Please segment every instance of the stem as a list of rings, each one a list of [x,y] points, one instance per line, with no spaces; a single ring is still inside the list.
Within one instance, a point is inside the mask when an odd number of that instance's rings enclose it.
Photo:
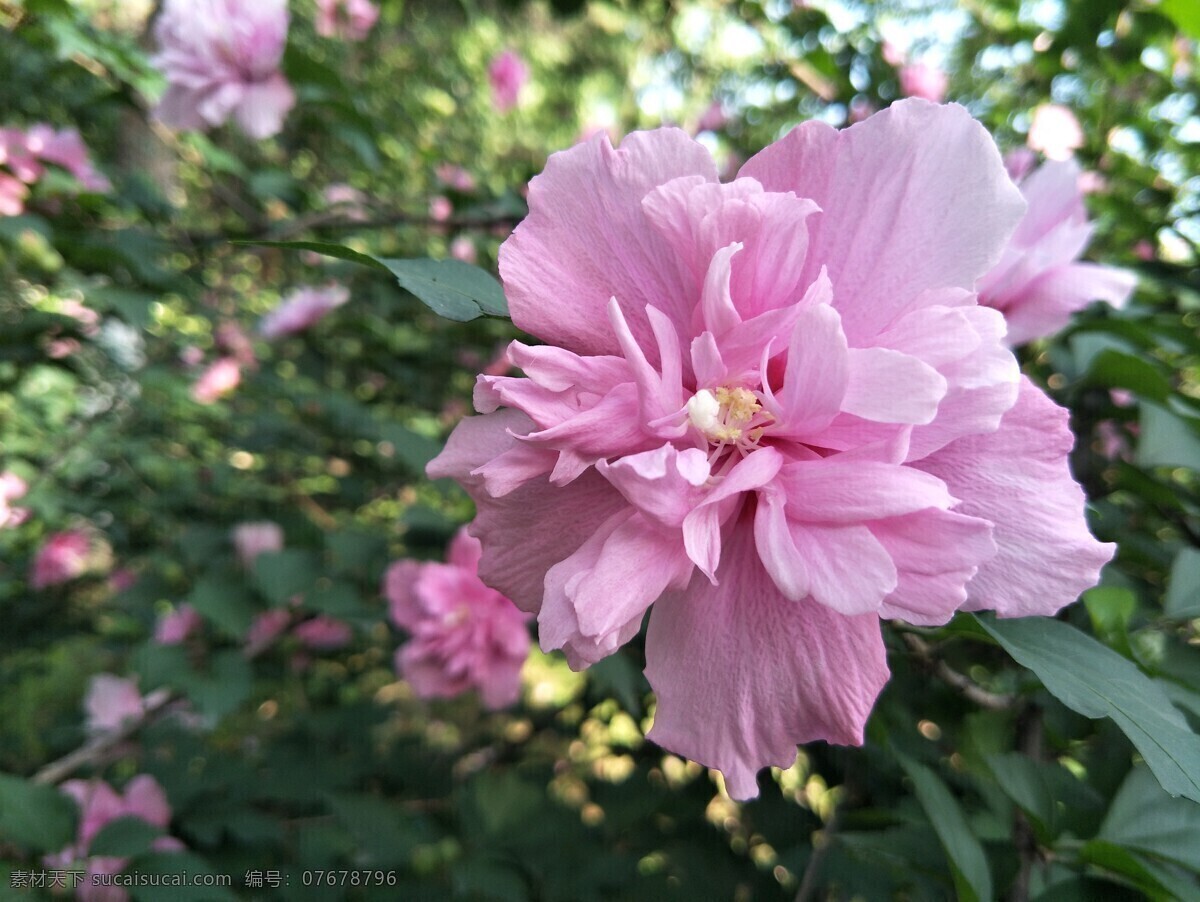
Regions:
[[[1028,902],[1030,895],[1030,885],[1033,867],[1040,857],[1037,841],[1032,827],[1024,813],[1019,807],[1014,806],[1014,816],[1012,832],[1013,844],[1019,855],[1020,866],[1009,895],[1010,902]],[[1033,761],[1040,761],[1043,757],[1043,741],[1042,714],[1040,708],[1030,705],[1020,713],[1017,724],[1019,750]]]
[[[840,822],[841,806],[835,807],[828,823],[820,832],[821,838],[819,844],[814,840],[814,850],[805,869],[799,888],[793,902],[807,902],[813,895],[817,888],[817,882],[823,862],[829,851]]]
[[[941,680],[960,692],[963,696],[982,707],[994,710],[1004,710],[1012,707],[1015,701],[1013,696],[991,692],[983,688],[968,677],[951,668],[946,662],[935,657],[929,645],[916,634],[902,631],[901,636],[906,644],[934,673]]]

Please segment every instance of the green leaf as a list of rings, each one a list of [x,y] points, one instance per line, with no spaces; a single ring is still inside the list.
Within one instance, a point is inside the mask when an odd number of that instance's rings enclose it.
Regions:
[[[406,866],[413,850],[423,839],[422,833],[401,809],[378,797],[366,794],[341,793],[328,795],[328,803],[334,814],[354,834],[358,854],[367,856],[366,866]]]
[[[332,243],[305,241],[274,241],[249,240],[231,242],[238,245],[258,246],[311,251],[391,273],[402,288],[410,292],[440,316],[457,321],[469,321],[482,315],[509,316],[506,299],[500,283],[483,269],[458,260],[421,258],[415,259],[378,258]]]
[[[202,712],[217,720],[234,710],[251,694],[253,677],[252,669],[240,650],[228,649],[214,655],[205,671],[193,673],[185,686],[180,687]]]
[[[508,316],[507,304],[502,288],[497,280],[480,268],[458,260],[409,259],[386,259],[381,261],[392,271],[401,286],[416,296],[436,313],[446,318],[458,321],[466,321],[484,314]]]
[[[1179,29],[1190,37],[1196,39],[1200,39],[1200,5],[1195,4],[1195,0],[1161,0],[1157,10],[1172,21]]]
[[[148,823],[140,818],[131,815],[120,817],[106,824],[91,842],[88,850],[90,855],[98,855],[122,857],[132,857],[149,851],[154,840],[163,835],[162,829]]]
[[[1165,611],[1169,616],[1182,619],[1187,618],[1200,617],[1200,550],[1192,548],[1184,548],[1177,554],[1172,565],[1164,605]]]
[[[1133,391],[1143,398],[1165,401],[1171,394],[1171,382],[1150,362],[1143,358],[1107,347],[1090,360],[1086,380],[1092,384],[1112,388],[1123,388]]]
[[[1167,792],[1200,801],[1200,737],[1190,731],[1181,713],[1173,706],[1163,689],[1129,660],[1067,624],[1047,618],[1029,618],[1002,620],[977,615],[981,624],[1018,663],[1034,672],[1049,692],[1073,710],[1090,718],[1110,717],[1131,740]]]
[[[77,813],[75,802],[54,787],[34,784],[18,776],[0,773],[0,840],[39,851],[55,851],[69,844],[74,839]]]
[[[1186,799],[1167,796],[1149,771],[1138,766],[1131,770],[1115,796],[1097,837],[1132,850],[1136,850],[1181,864],[1200,873],[1200,804]]]
[[[254,614],[254,606],[244,583],[231,579],[224,575],[209,573],[202,577],[187,598],[189,602],[206,620],[212,623],[228,636],[238,639],[243,637],[251,624]]]
[[[968,902],[985,902],[992,899],[992,882],[989,868],[982,846],[969,825],[957,801],[942,781],[933,771],[897,752],[899,762],[912,782],[917,798],[929,819],[945,851],[950,864],[959,899]]]
[[[305,592],[312,588],[320,574],[318,563],[314,555],[301,549],[287,549],[277,552],[265,552],[256,557],[254,564],[254,581],[263,596],[276,607],[289,602],[292,597]]]
[[[1149,403],[1142,403],[1140,407],[1140,430],[1137,452],[1137,462],[1142,466],[1162,466],[1200,468],[1200,437],[1184,419],[1163,407]]]
[[[1093,630],[1109,644],[1117,648],[1124,653],[1130,653],[1127,631],[1128,624],[1136,609],[1137,603],[1136,595],[1129,589],[1117,586],[1098,586],[1086,591],[1082,597],[1092,621]]]

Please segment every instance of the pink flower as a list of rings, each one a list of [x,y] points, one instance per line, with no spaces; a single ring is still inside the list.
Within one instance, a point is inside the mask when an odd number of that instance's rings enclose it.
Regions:
[[[230,393],[241,383],[241,368],[238,361],[231,357],[222,357],[210,364],[192,386],[191,394],[194,400],[202,404],[212,404]]]
[[[529,66],[514,50],[507,49],[495,57],[489,65],[488,75],[492,93],[493,106],[500,113],[505,113],[517,105],[521,91],[530,78]]]
[[[185,603],[176,607],[170,612],[159,617],[155,625],[154,641],[161,645],[175,645],[182,644],[190,635],[201,627],[203,622],[199,614],[190,604]]]
[[[1054,333],[1067,324],[1071,314],[1097,299],[1119,306],[1125,302],[1137,281],[1131,272],[1097,264],[1077,262],[1089,242],[1092,230],[1079,186],[1080,169],[1076,161],[1047,161],[1020,182],[1020,189],[1029,205],[998,263],[978,281],[979,302],[1002,312],[1006,318],[1009,344],[1017,345]]]
[[[461,193],[469,193],[475,190],[476,182],[473,176],[464,168],[455,164],[443,163],[436,168],[436,175],[439,180],[448,187]]]
[[[287,628],[290,624],[292,615],[289,610],[278,608],[274,608],[261,613],[255,617],[245,636],[246,647],[253,649],[262,649],[272,644]]]
[[[27,147],[42,160],[61,167],[69,172],[86,190],[94,192],[105,192],[111,189],[111,184],[107,178],[96,170],[91,160],[86,146],[77,130],[73,128],[57,130],[45,124],[38,124],[29,129],[27,137]]]
[[[323,200],[331,206],[338,207],[342,209],[347,219],[354,221],[365,221],[368,217],[368,200],[364,193],[348,184],[342,183],[337,183],[327,186],[322,194]],[[329,259],[318,255],[316,259],[321,260]]]
[[[278,552],[284,548],[284,534],[281,526],[273,521],[254,521],[239,524],[232,529],[232,539],[237,556],[244,567],[251,568],[256,558],[264,552]]]
[[[699,118],[696,127],[696,131],[716,131],[724,127],[729,122],[720,102],[714,99]]]
[[[108,732],[118,729],[128,721],[140,718],[144,711],[143,701],[135,680],[121,678],[111,674],[103,673],[92,676],[84,703],[87,718],[86,727],[90,732]]]
[[[364,39],[377,21],[380,10],[369,0],[317,0],[316,30],[318,34],[324,37],[337,37],[352,41],[359,41]]]
[[[429,206],[429,218],[435,222],[445,222],[453,215],[454,209],[452,202],[446,197],[441,195],[437,195],[431,198]]]
[[[1154,245],[1149,241],[1145,239],[1141,239],[1133,245],[1133,254],[1140,260],[1144,262],[1148,262],[1155,259],[1156,253]]]
[[[250,338],[238,323],[231,321],[226,321],[219,324],[215,331],[214,337],[217,348],[234,358],[241,366],[253,368],[257,368],[257,362],[252,342]]]
[[[22,181],[15,177],[4,172],[0,171],[0,216],[17,216],[24,212],[24,202],[28,195],[28,189]]]
[[[0,164],[5,166],[20,180],[25,183],[34,183],[44,174],[44,168],[38,161],[36,152],[31,146],[29,134],[21,129],[11,128],[0,128]]]
[[[447,563],[420,563],[409,560],[392,563],[384,578],[383,592],[389,601],[392,622],[412,637],[397,650],[396,670],[411,684],[418,698],[452,697],[477,688],[486,707],[494,709],[510,705],[519,698],[521,669],[530,649],[525,615],[507,598],[483,584],[478,576],[481,544],[463,529],[451,541]]]
[[[62,315],[75,319],[80,325],[79,331],[86,336],[93,337],[99,333],[100,314],[76,299],[69,298],[61,301],[58,312]]]
[[[473,265],[477,259],[477,250],[475,245],[471,238],[465,235],[458,235],[451,241],[449,250],[450,254],[453,258]]]
[[[259,333],[270,341],[306,330],[325,317],[329,312],[348,301],[350,291],[342,286],[332,284],[323,288],[305,287],[292,292],[278,306],[263,317],[258,326]]]
[[[100,885],[93,880],[93,876],[119,873],[128,863],[128,859],[119,857],[89,857],[90,844],[106,825],[122,817],[134,817],[164,830],[169,826],[171,811],[165,792],[153,777],[143,774],[131,778],[123,794],[119,794],[103,781],[68,780],[59,788],[76,803],[80,810],[76,841],[59,852],[43,858],[47,868],[68,869],[86,860],[86,873],[75,894],[83,902],[125,902],[129,897],[123,888]],[[184,845],[175,837],[161,836],[153,841],[152,848],[157,851],[175,851],[184,849]]]
[[[40,548],[32,564],[29,577],[30,586],[36,590],[68,582],[83,574],[88,568],[88,559],[91,549],[91,540],[87,533],[80,530],[69,530],[51,535]]]
[[[1033,150],[1042,152],[1050,160],[1064,161],[1074,156],[1074,151],[1083,146],[1084,138],[1082,130],[1077,118],[1069,108],[1053,104],[1042,104],[1034,110],[1033,117],[1027,137],[1027,145]]]
[[[30,511],[26,508],[12,506],[11,502],[24,496],[28,489],[27,483],[18,475],[10,471],[0,472],[0,529],[17,527],[28,518]]]
[[[720,184],[709,152],[677,129],[634,133],[616,151],[602,138],[554,155],[529,188],[529,215],[500,250],[500,268],[515,325],[545,344],[511,343],[508,358],[526,377],[482,376],[474,400],[482,415],[462,420],[427,473],[458,478],[476,501],[481,580],[537,616],[542,647],[563,649],[575,669],[599,661],[636,635],[649,609],[645,670],[659,702],[651,738],[673,751],[722,770],[734,798],[755,796],[758,768],[792,763],[797,742],[862,743],[865,721],[888,674],[880,619],[941,625],[960,609],[996,609],[1003,617],[1050,613],[1075,600],[1113,553],[1086,530],[1083,494],[1068,472],[1068,415],[1020,375],[998,312],[977,305],[971,287],[998,259],[1025,206],[987,132],[962,108],[906,99],[842,132],[816,121],[804,123],[745,163],[734,183]]]
[[[293,634],[301,643],[314,650],[323,651],[336,650],[350,643],[353,636],[350,626],[342,621],[327,615],[318,616],[300,623],[293,630]]]
[[[287,0],[166,0],[154,31],[160,49],[153,62],[164,74],[169,85],[155,111],[159,119],[172,128],[202,130],[222,124],[232,116],[245,134],[258,140],[279,133],[286,115],[295,102],[295,94],[279,69],[287,38],[288,22]]]
[[[919,62],[903,66],[898,73],[901,93],[907,97],[923,98],[938,103],[944,100],[948,87],[948,78],[945,72],[933,66]]]

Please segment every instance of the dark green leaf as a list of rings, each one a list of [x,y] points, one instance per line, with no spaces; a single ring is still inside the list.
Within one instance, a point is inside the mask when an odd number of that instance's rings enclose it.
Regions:
[[[148,851],[154,840],[163,835],[163,830],[135,816],[123,816],[106,824],[96,836],[89,847],[89,854],[122,857],[132,857]]]
[[[191,852],[153,852],[135,858],[124,871],[138,875],[138,881],[129,890],[135,902],[234,902],[237,898],[232,891],[233,877],[216,871],[201,857]]]
[[[34,784],[18,776],[0,773],[0,840],[42,852],[55,851],[67,845],[74,839],[77,811],[74,802],[55,787]]]
[[[392,271],[401,286],[416,296],[436,313],[446,318],[458,321],[466,321],[484,314],[508,316],[507,303],[501,286],[492,276],[480,268],[458,260],[408,259],[386,259],[381,261]]]
[[[958,895],[961,900],[981,902],[992,899],[992,882],[989,868],[982,846],[967,822],[957,801],[935,772],[897,752],[897,758],[912,782],[917,798],[929,819],[945,851],[950,864]]]
[[[1184,548],[1176,556],[1172,566],[1164,605],[1165,611],[1170,617],[1181,618],[1200,617],[1200,550],[1192,548]]]
[[[264,552],[254,560],[254,581],[265,598],[276,607],[289,602],[293,596],[310,590],[320,575],[318,563],[314,555],[301,549],[287,549],[277,552]]]
[[[1183,795],[1200,802],[1200,737],[1190,731],[1181,713],[1173,706],[1161,687],[1125,658],[1067,624],[1047,618],[1030,618],[1003,620],[980,616],[980,623],[1002,645],[1017,662],[1035,672],[1048,691],[1073,710],[1090,718],[1111,717],[1134,744],[1170,795]]]
[[[1115,797],[1102,825],[1097,838],[1179,863],[1200,873],[1200,804],[1186,799],[1168,797],[1148,769],[1138,767],[1131,770]]]
[[[244,636],[253,619],[255,609],[245,583],[231,579],[224,575],[210,573],[203,576],[188,597],[189,603],[207,620],[212,623],[228,636],[238,639]]]
[[[1163,466],[1200,468],[1200,437],[1188,422],[1170,410],[1151,403],[1143,403],[1140,408],[1140,431],[1137,450],[1137,462],[1143,466]]]

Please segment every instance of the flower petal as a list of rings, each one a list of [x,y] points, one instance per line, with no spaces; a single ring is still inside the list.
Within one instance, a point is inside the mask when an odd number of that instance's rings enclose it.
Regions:
[[[862,744],[864,723],[889,673],[878,621],[875,616],[845,617],[813,602],[792,602],[782,596],[762,567],[753,546],[753,530],[748,515],[730,530],[724,566],[728,575],[719,588],[696,578],[685,592],[669,592],[653,607],[646,644],[647,676],[659,700],[650,739],[668,749],[723,772],[731,796],[744,800],[757,795],[756,772],[767,765],[787,767],[794,761],[796,744],[820,740],[843,744]]]
[[[1058,407],[1027,379],[1022,378],[1018,399],[996,432],[960,438],[915,465],[940,477],[962,501],[955,511],[992,522],[998,554],[983,564],[968,586],[967,610],[994,609],[1002,616],[1050,615],[1075,600],[1083,590],[1096,584],[1101,567],[1111,559],[1116,546],[1096,541],[1089,533],[1084,515],[1084,495],[1069,472],[1068,457],[1074,440],[1069,428],[1067,411]]]

